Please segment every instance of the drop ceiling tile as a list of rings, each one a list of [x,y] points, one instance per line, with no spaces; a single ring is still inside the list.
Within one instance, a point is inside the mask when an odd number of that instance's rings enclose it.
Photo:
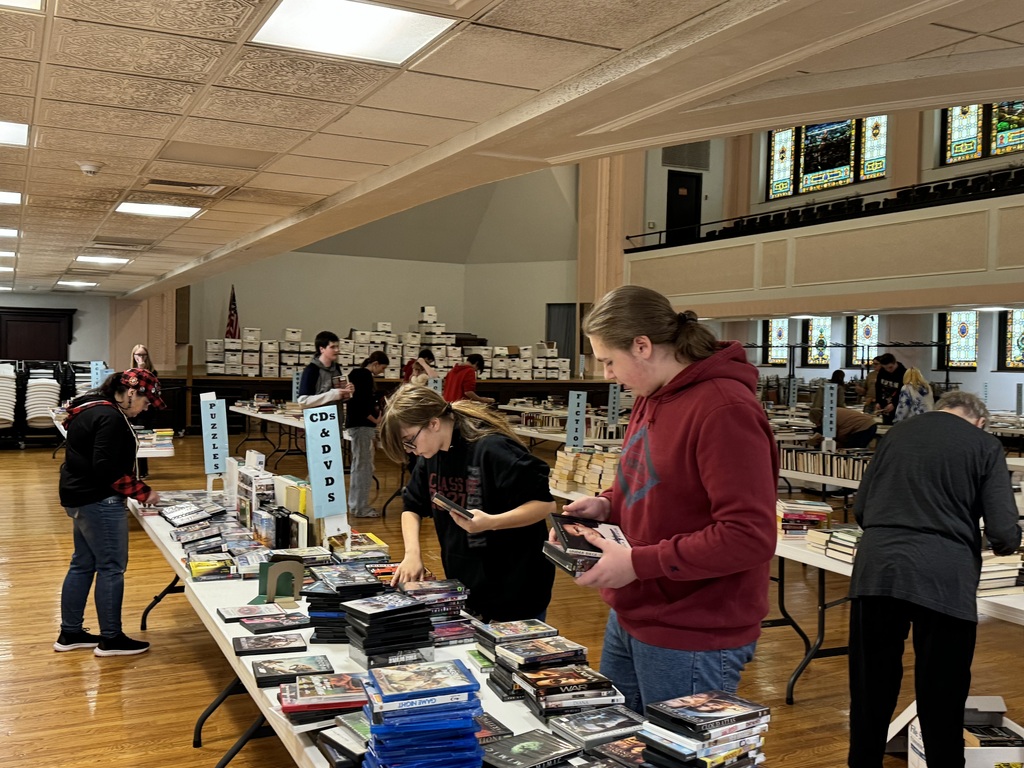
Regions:
[[[312,157],[306,157],[292,155],[284,157],[267,167],[267,174],[290,174],[294,175],[328,179],[340,179],[350,181],[357,181],[368,177],[384,169],[387,166]]]
[[[33,98],[5,95],[0,95],[0,120],[9,122],[28,123],[32,122],[31,118],[33,106]]]
[[[106,215],[107,211],[100,211],[60,208],[50,208],[42,209],[31,206],[27,206],[25,212],[25,220],[49,222],[57,221],[78,222],[87,222],[97,227]]]
[[[228,199],[211,206],[210,213],[216,213],[244,215],[256,215],[277,218],[291,214],[301,209],[302,205],[279,205],[264,203],[236,201]]]
[[[3,191],[16,192],[24,192],[25,188],[25,183],[23,178],[19,179],[4,179],[0,187]]]
[[[204,221],[235,222],[249,225],[253,227],[263,226],[277,222],[281,217],[277,215],[273,215],[250,213],[245,213],[222,209],[219,205],[218,207],[205,211],[199,220]],[[296,209],[284,209],[289,212]]]
[[[27,195],[28,206],[43,209],[60,208],[78,210],[107,211],[111,209],[111,204],[103,201],[89,200],[80,200],[68,198],[53,197],[36,194]]]
[[[39,65],[34,62],[20,61],[9,59],[0,59],[0,92],[13,95],[34,96],[35,84]]]
[[[77,161],[87,160],[102,164],[100,174],[116,174],[137,175],[146,164],[146,159],[121,157],[94,153],[84,156],[78,152],[66,152],[40,149],[36,149],[33,155],[33,165],[38,167],[57,168],[81,173]]]
[[[41,14],[25,13],[16,11],[0,10],[0,57],[7,58],[33,60],[39,60],[42,55],[42,43],[46,18]]]
[[[1015,23],[1024,22],[1024,8],[1018,3],[1009,4],[996,0],[989,2],[975,2],[971,3],[968,10],[962,10],[963,6],[954,4],[953,9],[962,11],[939,17],[940,23],[958,28],[980,33],[989,32]]]
[[[9,164],[2,164],[0,167],[0,179],[7,181],[17,181],[26,179],[27,166],[23,165]]]
[[[97,22],[226,41],[236,40],[245,34],[247,26],[254,23],[258,14],[272,4],[273,0],[132,0],[61,0],[57,9],[60,16]]]
[[[116,186],[122,188],[126,187],[132,183],[134,177],[130,175],[123,175],[111,173],[102,173],[91,177],[84,174],[78,169],[73,170],[33,166],[30,170],[30,181],[65,184],[87,188]]]
[[[182,113],[199,89],[196,84],[73,68],[49,66],[46,71],[44,87],[44,96],[52,99],[81,102],[157,112]]]
[[[967,39],[970,35],[964,32],[930,24],[926,25],[908,23],[883,30],[877,33],[828,50],[802,60],[799,65],[800,70],[813,73],[823,73],[863,67],[869,60],[873,65],[904,61],[914,56]]]
[[[1020,23],[998,29],[992,33],[995,36],[1022,44],[1024,44],[1024,23]]]
[[[482,121],[495,116],[535,96],[535,91],[530,90],[410,72],[405,72],[382,87],[363,102],[364,106],[472,121]]]
[[[618,0],[506,0],[481,17],[480,21],[487,25],[543,35],[554,38],[622,49],[633,46],[708,10],[720,4],[720,0],[694,0],[682,3],[668,2],[664,0],[632,0],[625,2]]]
[[[211,220],[204,217],[199,217],[189,223],[187,227],[189,231],[198,229],[203,230],[214,230],[223,233],[230,232],[241,233],[254,231],[261,226],[250,222],[242,223],[233,221]]]
[[[424,144],[432,146],[472,128],[476,122],[447,119],[395,111],[354,107],[341,118],[323,129],[323,133],[351,136],[414,144]]]
[[[246,187],[231,193],[228,197],[229,201],[249,203],[262,203],[276,205],[289,205],[303,208],[323,199],[324,195],[311,193],[289,192],[281,190],[254,189]]]
[[[298,176],[270,173],[261,173],[248,186],[253,188],[279,191],[308,193],[326,196],[334,194],[351,185],[350,181],[316,178],[306,178]]]
[[[162,144],[161,140],[127,136],[121,136],[109,133],[93,133],[38,126],[34,131],[34,146],[43,149],[52,149],[80,153],[99,153],[127,157],[150,158],[158,151]]]
[[[19,164],[24,165],[27,161],[28,151],[26,147],[6,146],[0,145],[0,164]]]
[[[187,118],[175,135],[175,139],[185,141],[266,151],[285,152],[308,135],[304,132],[281,128],[198,118]]]
[[[214,202],[217,198],[201,195],[179,194],[140,190],[133,190],[127,194],[124,201],[198,207],[202,208]]]
[[[232,233],[223,237],[217,237],[215,232],[211,230],[198,230],[200,231],[183,232],[179,231],[163,239],[162,245],[169,245],[177,243],[188,245],[190,247],[208,246],[212,248],[220,246],[237,238]]]
[[[152,178],[182,181],[204,185],[213,185],[236,186],[241,184],[252,175],[251,171],[245,170],[160,161],[153,161],[144,172],[145,177]]]
[[[72,187],[66,184],[46,183],[33,180],[28,186],[28,193],[33,194],[39,194],[54,197],[112,202],[119,198],[123,190],[116,188],[90,188]]]
[[[616,50],[516,32],[472,25],[451,36],[409,69],[413,71],[540,90],[550,87],[574,74],[584,71],[616,54]]]
[[[247,169],[253,171],[263,166],[278,156],[278,151],[260,151],[252,149],[183,141],[170,141],[159,152],[157,159],[201,165]]]
[[[340,112],[344,107],[328,102],[225,88],[211,88],[192,112],[195,116],[222,119],[295,129],[314,130]]]
[[[394,74],[395,70],[370,64],[255,47],[246,47],[236,62],[217,84],[258,91],[265,91],[334,102],[350,103],[356,101],[388,77]]]
[[[52,63],[195,82],[205,82],[220,59],[229,49],[226,44],[179,36],[160,34],[73,21],[55,18],[49,55]]]
[[[45,126],[149,138],[166,138],[179,118],[174,115],[55,101],[43,100],[39,116],[35,122]]]
[[[423,145],[398,143],[327,134],[317,134],[292,151],[293,155],[327,158],[341,160],[350,160],[381,165],[393,165],[421,152],[425,148]]]
[[[0,227],[9,228],[17,228],[18,224],[21,219],[21,212],[20,207],[14,206],[7,208],[0,208]]]

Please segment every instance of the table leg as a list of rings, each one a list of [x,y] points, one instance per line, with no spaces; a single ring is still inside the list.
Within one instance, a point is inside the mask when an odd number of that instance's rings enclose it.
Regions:
[[[202,745],[202,729],[206,721],[213,713],[230,695],[243,694],[247,692],[239,679],[236,675],[232,680],[202,713],[198,719],[194,728],[193,741],[193,748],[200,748]]]
[[[265,725],[266,721],[262,714],[255,720],[216,764],[215,768],[224,768],[251,739],[264,737],[274,735],[274,731]]]
[[[787,704],[793,704],[795,684],[812,659],[844,655],[848,654],[848,646],[839,646],[831,648],[822,649],[825,632],[825,621],[827,609],[846,603],[850,598],[845,597],[830,602],[825,600],[825,570],[819,568],[817,582],[818,595],[817,600],[817,636],[794,671],[789,680],[787,687],[786,700]]]
[[[175,575],[172,581],[157,595],[153,599],[144,611],[141,618],[140,630],[145,631],[147,628],[147,618],[152,609],[166,596],[170,594],[179,594],[184,592],[184,585],[179,585],[179,576]]]

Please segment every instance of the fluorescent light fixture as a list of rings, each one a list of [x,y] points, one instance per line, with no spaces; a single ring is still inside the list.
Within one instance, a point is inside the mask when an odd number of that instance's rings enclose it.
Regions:
[[[992,312],[1009,311],[1011,308],[1005,307],[989,306],[991,307],[978,307],[975,311],[984,312]]]
[[[400,65],[451,27],[456,22],[450,19],[349,0],[283,0],[252,40],[257,43],[393,65]]]
[[[12,258],[16,256],[16,253],[13,251],[0,251],[0,258],[10,257]]]
[[[13,289],[12,287],[8,286],[0,286],[0,291],[12,291]]]
[[[123,202],[117,206],[116,211],[122,213],[160,217],[190,218],[200,211],[200,207],[194,207],[156,204]]]
[[[17,229],[4,228],[0,228],[0,237],[7,237],[14,238],[19,236],[19,233]]]
[[[62,280],[57,282],[56,284],[71,287],[94,287],[98,285],[98,284],[94,282],[76,281],[72,281]]]
[[[0,0],[0,6],[20,8],[34,10],[42,10],[42,0]]]
[[[796,316],[791,316],[791,319],[803,320],[804,319],[813,319],[814,316],[808,315],[794,315]]]
[[[20,204],[22,200],[22,196],[21,193],[13,192],[0,191],[0,204]]]
[[[103,256],[81,255],[76,258],[76,262],[86,262],[99,264],[120,265],[128,264],[131,260],[127,258],[123,258],[110,256]]]
[[[14,271],[14,267],[8,266],[0,266],[0,272],[12,272]]]
[[[8,145],[27,146],[28,142],[28,124],[23,124],[0,121],[0,144]]]

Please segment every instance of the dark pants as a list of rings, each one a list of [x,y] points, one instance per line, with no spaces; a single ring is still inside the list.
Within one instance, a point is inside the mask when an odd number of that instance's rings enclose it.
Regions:
[[[846,438],[844,442],[844,448],[858,449],[867,448],[871,441],[875,438],[877,431],[877,425],[872,425],[867,429],[859,432],[853,433]]]
[[[928,768],[963,768],[965,763],[963,736],[964,707],[969,692],[977,624],[934,611],[906,601],[885,597],[862,597],[851,600],[849,666],[851,699],[848,765],[852,768],[882,768],[888,727],[894,713],[902,681],[904,644],[913,624],[913,642],[915,657],[915,692]]]

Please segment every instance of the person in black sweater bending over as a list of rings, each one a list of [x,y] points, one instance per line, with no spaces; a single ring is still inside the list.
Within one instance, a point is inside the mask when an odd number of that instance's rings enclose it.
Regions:
[[[875,358],[881,366],[878,372],[875,384],[875,409],[882,417],[884,424],[891,425],[893,421],[895,409],[898,402],[900,392],[904,384],[903,380],[907,369],[902,363],[898,362],[894,355],[890,353],[886,353]]]
[[[126,496],[148,504],[159,502],[159,495],[139,479],[136,463],[137,441],[130,420],[150,407],[163,408],[159,379],[146,369],[134,368],[112,375],[99,387],[72,401],[66,420],[66,457],[60,471],[59,500],[73,522],[74,552],[61,592],[61,632],[53,647],[60,652],[92,647],[96,656],[134,655],[149,650],[149,643],[131,639],[122,632],[121,614],[125,572],[128,560],[128,534]],[[94,578],[96,607],[101,635],[92,635],[83,627],[85,607]]]
[[[410,452],[420,457],[403,494],[402,534],[406,553],[392,580],[392,585],[422,579],[425,574],[419,539],[422,518],[433,517],[446,578],[459,579],[469,590],[467,610],[487,622],[544,618],[550,601],[555,567],[543,556],[543,544],[547,537],[546,518],[557,510],[548,487],[549,468],[544,461],[530,454],[501,415],[488,411],[485,405],[462,400],[451,404],[428,387],[404,384],[388,401],[380,424],[381,446],[392,461],[399,462]],[[472,519],[433,508],[430,500],[435,491],[471,511]]]
[[[345,425],[352,442],[352,460],[348,501],[349,514],[353,517],[379,517],[381,513],[369,505],[369,494],[374,472],[374,440],[379,414],[373,378],[382,374],[389,364],[389,359],[385,353],[379,350],[371,353],[360,366],[352,370],[348,377],[353,393],[347,407]]]

